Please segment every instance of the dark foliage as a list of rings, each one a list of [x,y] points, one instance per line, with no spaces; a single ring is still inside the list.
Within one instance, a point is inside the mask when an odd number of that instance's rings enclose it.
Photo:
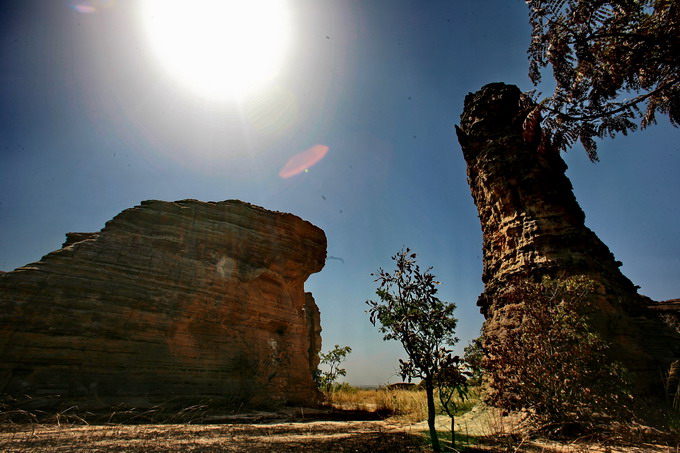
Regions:
[[[538,415],[545,423],[560,426],[588,426],[600,419],[630,415],[628,408],[631,401],[628,391],[629,379],[625,370],[606,356],[608,345],[589,327],[588,314],[591,308],[587,297],[592,291],[590,282],[582,277],[562,280],[546,280],[542,283],[524,283],[508,288],[498,301],[510,318],[500,333],[486,335],[483,346],[486,353],[483,363],[487,388],[487,399],[495,406],[512,410],[527,409]]]
[[[396,269],[392,274],[381,269],[374,275],[379,286],[376,292],[380,301],[367,301],[371,324],[380,325],[379,329],[385,340],[397,340],[401,342],[409,358],[409,362],[402,362],[402,372],[404,377],[424,379],[435,375],[441,367],[441,361],[445,356],[441,351],[446,351],[445,346],[455,344],[458,340],[454,335],[457,319],[452,316],[456,305],[442,301],[436,296],[438,283],[430,268],[422,272],[416,262],[416,254],[407,248],[391,258],[396,262]]]
[[[470,341],[470,342],[464,349],[464,360],[470,374],[470,385],[479,385],[481,382],[483,373],[482,362],[484,357],[484,353],[482,345],[482,338],[481,336]]]
[[[541,81],[541,68],[551,65],[556,85],[553,95],[538,105],[544,117],[543,124],[554,144],[564,150],[580,140],[592,161],[598,160],[595,138],[612,137],[618,133],[626,134],[638,128],[637,119],[642,129],[656,122],[656,113],[665,114],[676,127],[680,124],[680,3],[676,0],[526,0],[529,7],[532,38],[529,50],[530,76],[535,85]]]

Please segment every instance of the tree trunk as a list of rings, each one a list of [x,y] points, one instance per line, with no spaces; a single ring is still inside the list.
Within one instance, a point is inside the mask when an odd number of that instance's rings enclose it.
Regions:
[[[436,430],[435,424],[435,420],[436,412],[435,414],[434,393],[434,387],[433,382],[431,377],[425,379],[425,385],[427,398],[428,418],[428,425],[432,444],[433,452],[440,452],[441,450]]]
[[[451,416],[451,446],[454,451],[455,449],[455,420],[454,416]]]

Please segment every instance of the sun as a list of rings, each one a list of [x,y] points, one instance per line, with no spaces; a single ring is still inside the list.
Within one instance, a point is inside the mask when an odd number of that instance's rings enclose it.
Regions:
[[[151,48],[168,74],[186,88],[205,98],[213,100],[242,99],[253,93],[277,75],[281,67],[290,39],[290,16],[285,0],[144,0],[141,5],[141,17]]]

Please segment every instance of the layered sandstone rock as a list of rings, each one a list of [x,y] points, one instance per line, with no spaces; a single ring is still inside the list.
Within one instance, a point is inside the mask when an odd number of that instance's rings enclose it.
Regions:
[[[47,255],[40,261],[0,276],[0,394],[28,394],[34,397],[61,395],[57,401],[79,399],[90,403],[109,404],[122,401],[216,400],[235,403],[276,404],[285,403],[308,404],[317,402],[318,394],[312,378],[321,345],[319,315],[314,299],[303,291],[307,276],[324,268],[327,240],[322,230],[293,215],[268,211],[239,201],[207,202],[185,200],[176,202],[147,201],[116,216],[98,233],[69,233],[63,248]]]
[[[539,279],[544,275],[553,276],[587,275],[599,285],[598,294],[593,302],[597,311],[591,318],[592,325],[606,339],[614,343],[613,355],[638,375],[639,389],[661,388],[660,377],[669,364],[680,355],[680,339],[647,308],[653,302],[637,293],[637,288],[619,270],[620,265],[609,250],[584,223],[585,217],[573,194],[571,184],[565,174],[567,167],[556,149],[552,147],[538,126],[538,118],[530,116],[534,103],[516,87],[499,83],[485,86],[479,92],[467,95],[457,134],[467,163],[468,180],[479,215],[483,233],[484,292],[477,302],[486,318],[484,330],[486,336],[501,335],[503,329],[512,324],[505,319],[505,312],[496,302],[496,295],[515,280],[528,278]]]
[[[680,299],[673,299],[671,300],[663,301],[652,304],[648,308],[657,313],[673,328],[675,328],[680,334]]]

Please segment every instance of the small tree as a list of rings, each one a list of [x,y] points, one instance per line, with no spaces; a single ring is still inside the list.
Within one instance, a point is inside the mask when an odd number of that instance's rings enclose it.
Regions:
[[[320,353],[320,364],[328,366],[328,370],[324,371],[318,368],[315,373],[315,380],[320,388],[324,388],[328,393],[339,376],[346,376],[346,371],[344,368],[340,368],[340,364],[345,360],[347,355],[353,350],[348,346],[340,347],[337,343],[333,349],[325,353]]]
[[[484,358],[484,353],[482,345],[482,337],[480,336],[470,341],[470,342],[464,349],[464,360],[470,374],[469,379],[469,384],[475,386],[481,384],[483,375],[482,363]]]
[[[452,446],[455,450],[455,416],[459,409],[459,402],[464,402],[468,397],[468,379],[472,374],[463,364],[463,360],[458,356],[452,356],[449,352],[442,361],[442,367],[436,375],[435,380],[439,396],[440,404],[451,420],[451,436]]]
[[[443,302],[436,296],[438,283],[429,268],[422,273],[416,262],[416,254],[406,247],[391,258],[397,266],[393,273],[389,273],[380,268],[377,274],[372,274],[379,285],[377,291],[378,301],[368,300],[370,320],[373,325],[380,324],[379,331],[384,334],[384,340],[400,340],[410,360],[404,361],[400,360],[402,377],[410,379],[419,378],[423,380],[427,396],[428,418],[428,425],[434,451],[440,451],[440,446],[435,427],[435,407],[434,400],[435,378],[446,365],[449,351],[446,347],[454,344],[459,340],[453,335],[458,320],[453,317],[455,304]]]

